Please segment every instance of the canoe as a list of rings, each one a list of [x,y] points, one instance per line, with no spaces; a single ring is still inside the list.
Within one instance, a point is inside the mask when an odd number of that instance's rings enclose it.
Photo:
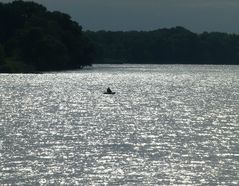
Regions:
[[[115,92],[110,92],[112,93],[106,92],[102,93],[105,94],[115,94]]]

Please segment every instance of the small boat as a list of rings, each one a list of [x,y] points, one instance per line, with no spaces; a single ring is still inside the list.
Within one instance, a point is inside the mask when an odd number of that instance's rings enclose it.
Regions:
[[[115,94],[117,92],[105,92],[102,94]]]

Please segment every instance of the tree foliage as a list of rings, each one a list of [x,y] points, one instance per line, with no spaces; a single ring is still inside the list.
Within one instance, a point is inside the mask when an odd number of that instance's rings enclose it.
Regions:
[[[33,2],[17,0],[10,3],[0,3],[0,72],[23,72],[48,71],[74,69],[80,68],[89,65],[93,62],[108,63],[154,63],[165,64],[169,63],[200,64],[239,64],[239,35],[214,32],[210,33],[206,32],[199,34],[194,33],[182,27],[178,27],[167,29],[160,29],[152,31],[132,31],[126,32],[120,31],[116,32],[108,31],[100,31],[96,32],[90,31],[83,32],[81,27],[76,22],[72,21],[69,15],[56,11],[52,12],[48,11],[44,6]]]
[[[97,62],[121,62],[128,63],[126,62],[135,63],[162,63],[205,64],[239,64],[239,35],[222,33],[217,33],[217,32],[197,34],[190,31],[182,27],[174,27],[176,28],[165,29],[161,29],[145,32],[144,31],[138,32],[137,31],[123,32],[98,31],[98,32],[87,31],[86,33],[97,48]]]
[[[81,68],[87,65],[91,65],[94,54],[94,48],[87,37],[83,34],[82,29],[76,22],[72,21],[70,16],[66,14],[57,11],[51,12],[41,5],[33,2],[14,1],[11,3],[4,4],[0,3],[0,42],[4,46],[5,56],[10,62],[22,66],[27,67],[26,72],[29,68],[33,71],[41,71],[70,69]],[[15,71],[10,69],[9,69],[9,71]]]

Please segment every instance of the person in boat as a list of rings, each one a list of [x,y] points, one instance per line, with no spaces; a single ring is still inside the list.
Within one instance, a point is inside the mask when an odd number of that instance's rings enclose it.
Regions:
[[[108,86],[107,91],[107,93],[111,94],[112,92],[112,91]]]

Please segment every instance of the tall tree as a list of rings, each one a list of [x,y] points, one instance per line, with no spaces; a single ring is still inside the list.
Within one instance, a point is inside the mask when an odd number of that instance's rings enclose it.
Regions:
[[[3,29],[1,31],[0,42],[2,42],[6,51],[6,57],[12,62],[17,61],[17,64],[27,66],[37,71],[58,70],[81,68],[87,65],[91,65],[94,54],[94,48],[87,37],[84,34],[81,27],[76,22],[72,21],[70,16],[66,14],[57,11],[51,12],[41,5],[33,2],[16,1],[6,4],[0,4],[0,25]]]

